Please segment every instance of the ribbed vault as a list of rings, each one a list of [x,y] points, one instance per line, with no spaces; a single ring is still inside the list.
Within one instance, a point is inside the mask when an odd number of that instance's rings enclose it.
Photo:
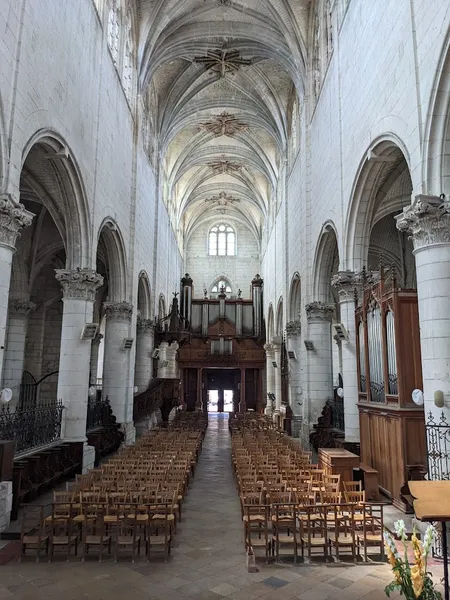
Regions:
[[[292,93],[302,97],[306,70],[306,36],[308,25],[309,0],[139,0],[141,29],[139,53],[140,83],[157,142],[155,153],[162,193],[174,225],[186,243],[193,231],[206,221],[226,218],[244,223],[259,240],[266,220],[276,202],[281,171],[284,167],[288,144],[289,109],[292,105]]]

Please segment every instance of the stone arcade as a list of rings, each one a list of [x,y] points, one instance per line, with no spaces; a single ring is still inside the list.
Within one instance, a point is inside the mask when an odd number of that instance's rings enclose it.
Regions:
[[[429,474],[432,479],[449,479],[450,446],[429,447],[435,433],[450,434],[450,17],[446,0],[4,0],[0,1],[0,476],[0,532],[7,529],[22,500],[34,500],[57,483],[48,472],[87,473],[107,454],[173,417],[172,409],[206,410],[213,390],[223,410],[226,392],[234,412],[264,414],[305,448],[338,447],[358,454],[365,468],[376,472],[381,492],[401,510],[409,511],[406,481]]]

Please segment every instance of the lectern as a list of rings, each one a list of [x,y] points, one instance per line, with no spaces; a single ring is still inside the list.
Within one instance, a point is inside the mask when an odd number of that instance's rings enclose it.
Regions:
[[[450,480],[438,481],[430,480],[432,481],[409,481],[409,490],[414,499],[414,509],[416,517],[422,521],[433,521],[441,522],[442,526],[442,549],[444,565],[444,588],[445,600],[449,600],[448,550],[447,545],[447,537],[446,522],[450,520]]]

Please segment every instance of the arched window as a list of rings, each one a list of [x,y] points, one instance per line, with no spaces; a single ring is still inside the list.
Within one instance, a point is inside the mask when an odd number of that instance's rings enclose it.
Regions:
[[[108,29],[107,31],[108,35],[108,45],[110,49],[114,64],[117,65],[119,59],[120,37],[121,21],[120,0],[109,0]]]
[[[234,256],[236,252],[235,233],[231,226],[222,223],[213,227],[210,231],[208,243],[209,255],[214,256]]]
[[[220,280],[216,282],[213,286],[211,290],[212,293],[218,293],[222,291],[222,289],[227,293],[231,293],[232,289],[228,281],[224,279],[220,279]]]

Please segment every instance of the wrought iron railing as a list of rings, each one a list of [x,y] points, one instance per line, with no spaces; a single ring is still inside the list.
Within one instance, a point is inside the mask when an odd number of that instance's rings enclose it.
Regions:
[[[3,405],[0,409],[0,440],[13,440],[15,443],[15,456],[33,449],[48,445],[60,439],[61,435],[61,429],[63,406],[61,401],[49,401],[40,403],[36,406],[27,410],[18,410],[10,409],[9,405]]]
[[[88,398],[87,414],[86,421],[86,431],[88,432],[101,427],[106,427],[109,422],[110,410],[110,405],[107,396],[105,399],[101,396],[101,392],[98,392],[96,396]]]
[[[438,422],[430,410],[427,418],[426,425],[427,448],[428,462],[428,478],[434,480],[446,480],[450,479],[450,425],[443,411]]]

